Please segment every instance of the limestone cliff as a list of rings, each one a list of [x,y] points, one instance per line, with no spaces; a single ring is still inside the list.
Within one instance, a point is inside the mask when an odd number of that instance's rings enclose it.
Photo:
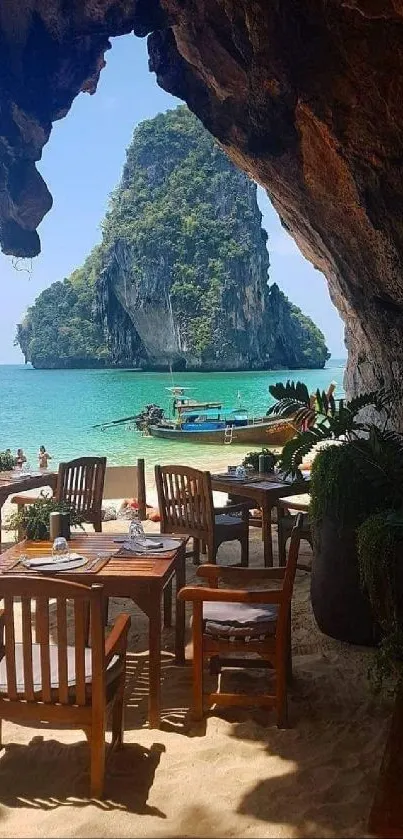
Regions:
[[[63,283],[57,282],[41,294],[18,329],[18,340],[27,360],[40,367],[85,366],[112,364],[154,369],[223,370],[278,368],[323,367],[328,354],[322,333],[276,286],[268,286],[269,255],[254,183],[231,163],[202,125],[184,105],[137,126],[129,147],[121,181],[113,194],[103,226],[102,244],[94,249],[82,267]]]
[[[256,186],[230,162],[200,123],[186,108],[181,107],[143,123],[135,130],[119,187],[114,193],[103,228],[102,263],[98,284],[99,305],[114,361],[155,368],[171,366],[181,369],[250,369],[284,367],[321,367],[327,355],[323,336],[313,323],[292,306],[275,286],[271,291],[268,286],[269,257],[256,198]]]

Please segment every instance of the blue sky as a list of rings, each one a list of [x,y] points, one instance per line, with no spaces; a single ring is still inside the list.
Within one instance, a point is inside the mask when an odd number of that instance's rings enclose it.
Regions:
[[[107,65],[102,72],[97,92],[94,96],[80,94],[66,118],[55,124],[39,166],[53,196],[54,206],[39,228],[42,245],[42,255],[31,261],[15,260],[0,254],[0,272],[3,304],[0,311],[0,363],[20,363],[23,359],[19,349],[13,346],[16,325],[39,292],[56,280],[62,279],[82,263],[92,247],[100,238],[100,225],[106,209],[109,194],[119,180],[127,146],[134,128],[139,122],[177,105],[179,101],[160,89],[148,68],[146,42],[130,36],[114,40],[112,48],[106,55]],[[271,262],[270,281],[275,281],[296,304],[312,317],[325,334],[328,346],[335,357],[346,356],[343,340],[343,325],[330,300],[325,279],[302,256],[291,238],[283,229],[263,190],[259,189],[259,201],[263,216],[263,224],[269,235],[269,249]]]

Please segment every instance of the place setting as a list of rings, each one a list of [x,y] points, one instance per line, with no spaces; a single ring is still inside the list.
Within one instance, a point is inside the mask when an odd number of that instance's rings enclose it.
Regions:
[[[65,538],[60,536],[55,539],[52,545],[51,553],[40,556],[31,557],[26,553],[23,552],[9,568],[2,571],[2,573],[25,573],[30,572],[51,574],[58,573],[66,573],[74,570],[81,573],[96,572],[100,570],[109,560],[112,554],[109,552],[98,553],[95,558],[89,558],[70,549],[69,544]]]

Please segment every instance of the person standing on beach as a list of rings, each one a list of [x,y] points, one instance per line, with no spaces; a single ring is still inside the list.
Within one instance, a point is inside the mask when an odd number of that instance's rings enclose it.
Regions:
[[[48,467],[48,461],[53,458],[51,458],[51,456],[46,450],[45,446],[41,445],[40,448],[38,455],[39,464],[39,468],[42,469],[47,469]]]
[[[15,461],[17,466],[22,467],[24,463],[26,463],[27,459],[24,453],[22,448],[18,448],[16,457]]]

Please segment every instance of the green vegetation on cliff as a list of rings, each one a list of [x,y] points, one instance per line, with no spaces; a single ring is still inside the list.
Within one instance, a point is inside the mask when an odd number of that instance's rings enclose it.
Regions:
[[[269,256],[256,197],[256,185],[233,165],[199,121],[183,106],[140,124],[134,131],[120,183],[114,192],[103,225],[103,241],[74,275],[41,294],[18,330],[17,339],[27,359],[38,367],[85,363],[114,363],[157,368],[169,364],[190,369],[220,369],[323,366],[327,356],[324,337],[318,328],[274,286],[268,287]],[[62,310],[64,317],[55,318],[54,308]]]
[[[83,367],[102,366],[110,362],[110,355],[106,345],[102,329],[96,317],[95,300],[95,284],[99,265],[98,252],[95,248],[82,267],[76,270],[68,279],[54,283],[40,294],[33,305],[29,309],[22,323],[18,325],[16,341],[20,346],[25,358],[39,368]]]

